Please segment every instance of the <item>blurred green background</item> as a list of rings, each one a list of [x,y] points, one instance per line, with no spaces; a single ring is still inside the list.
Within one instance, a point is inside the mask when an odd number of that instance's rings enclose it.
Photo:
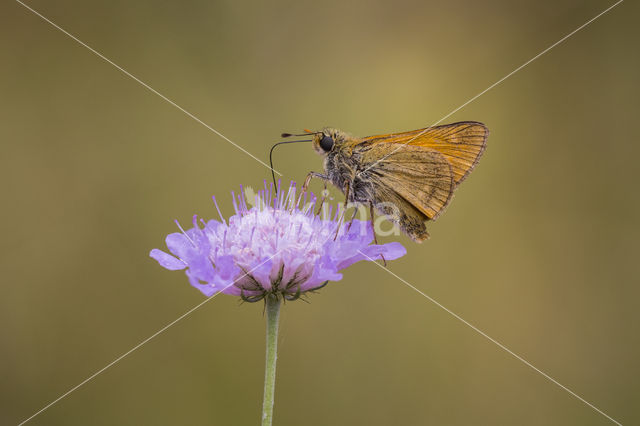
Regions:
[[[204,299],[180,273],[165,271],[147,255],[152,247],[164,248],[164,235],[175,231],[174,217],[188,224],[192,214],[215,216],[210,196],[216,194],[226,215],[233,211],[228,193],[242,184],[259,186],[269,170],[14,1],[0,5],[0,80],[2,215],[0,326],[0,424],[17,424]],[[429,226],[431,239],[420,246],[401,236],[409,255],[390,264],[390,269],[625,425],[640,423],[639,254],[638,131],[639,101],[638,6],[626,1],[445,121],[478,120],[491,129],[487,150],[477,169],[458,191],[445,216]],[[248,2],[58,1],[30,0],[29,5],[264,161],[281,132],[332,125],[358,135],[416,129],[433,123],[613,3],[606,1],[398,1]],[[611,422],[373,264],[358,264],[307,303],[287,303],[282,318],[275,413],[277,425],[607,425]],[[221,295],[31,421],[32,425],[253,425],[260,420],[264,357],[264,308]],[[276,166],[288,179],[301,180],[309,170],[321,171],[321,160],[307,145],[284,147],[276,154]]]

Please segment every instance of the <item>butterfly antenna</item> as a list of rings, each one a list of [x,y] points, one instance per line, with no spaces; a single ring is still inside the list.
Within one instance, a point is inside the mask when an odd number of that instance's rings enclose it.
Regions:
[[[323,132],[316,131],[316,132],[307,129],[303,129],[305,133],[299,134],[286,133],[282,133],[281,136],[282,138],[286,138],[294,136],[308,136],[318,134]]]
[[[274,150],[278,145],[295,143],[308,142],[312,142],[312,140],[296,140],[294,141],[283,141],[276,143],[271,147],[269,155],[270,165],[273,180],[274,184],[274,189],[277,194],[277,185],[276,181],[275,172],[273,165],[272,155]],[[287,133],[283,133],[281,137],[298,136],[306,136],[309,134],[299,135],[294,135]]]

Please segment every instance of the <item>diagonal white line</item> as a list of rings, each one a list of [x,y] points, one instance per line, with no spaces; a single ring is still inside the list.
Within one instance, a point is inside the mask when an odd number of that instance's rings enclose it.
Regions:
[[[160,334],[199,308],[209,301],[216,297],[218,293],[205,300],[189,310],[185,313],[156,332],[102,368],[97,371],[75,386],[70,389],[35,413],[33,415],[19,423],[19,426],[25,424],[76,390],[130,354]]]
[[[26,419],[21,422],[18,426],[23,425],[31,420],[85,384],[93,379],[100,374],[126,357],[157,336],[162,333],[175,324],[186,317],[199,308],[236,283],[236,282],[267,262],[280,253],[280,250],[273,255],[235,280],[230,284],[217,293],[201,302],[150,336],[145,339],[129,350],[99,370],[94,373],[78,384],[54,400]]]
[[[218,131],[182,107],[141,80],[94,49],[35,10],[21,1],[15,0],[21,5],[81,45],[86,48],[99,57],[116,68],[123,73],[182,112],[217,135],[225,140],[266,167],[270,169],[272,168],[264,162]],[[282,173],[275,171],[278,175],[282,176]]]
[[[504,345],[464,319],[457,314],[446,307],[405,280],[361,251],[358,251],[364,256],[381,268],[421,295],[440,308],[493,343],[538,373],[596,411],[617,425],[623,426],[620,423],[592,404],[541,370],[536,367],[528,361],[514,352]]]
[[[522,69],[551,50],[605,14],[625,0],[618,0],[618,1],[568,34],[539,53],[479,93],[443,117],[426,128],[411,139],[397,147],[389,153],[384,156],[370,165],[358,174],[363,173],[370,169],[380,162],[384,160],[400,149],[405,145],[416,139],[426,132],[432,127],[438,124],[492,89]]]
[[[20,0],[15,0],[20,4],[74,40],[119,70],[193,119],[259,162],[266,167],[271,167],[192,114],[165,96],[68,32]],[[620,423],[533,365],[464,319],[380,264],[373,262],[388,272],[408,286],[487,339],[564,390],[616,424],[621,425]],[[111,362],[19,424],[23,425],[55,404],[100,374],[157,336],[196,310],[219,294],[219,293],[203,301],[182,315]],[[523,64],[437,121],[429,127],[436,125],[478,98],[576,33],[624,1],[620,0]],[[365,169],[367,170],[378,162],[384,159],[384,157]],[[359,252],[370,260],[375,260],[361,252]],[[408,143],[421,135],[416,136],[404,144]]]
[[[569,38],[596,20],[624,1],[625,0],[620,0],[609,7],[574,30],[524,63],[502,78],[455,109],[431,125],[432,126],[436,125],[466,106],[516,73]]]

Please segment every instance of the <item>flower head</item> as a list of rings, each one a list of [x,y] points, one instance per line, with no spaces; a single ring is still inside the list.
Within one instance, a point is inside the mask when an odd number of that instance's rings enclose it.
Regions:
[[[265,187],[254,198],[252,207],[248,207],[245,193],[242,189],[237,197],[232,193],[236,214],[225,221],[215,201],[221,221],[212,220],[206,221],[193,216],[193,228],[177,233],[168,234],[166,244],[171,254],[154,248],[149,255],[169,270],[186,270],[190,284],[208,297],[218,292],[239,296],[248,301],[257,301],[271,293],[293,301],[305,292],[318,289],[330,281],[339,281],[343,277],[339,271],[361,260],[380,259],[392,260],[404,255],[407,251],[397,242],[380,245],[370,244],[375,240],[371,223],[354,220],[354,224],[341,224],[342,210],[338,207],[332,217],[330,206],[323,218],[314,213],[317,198],[311,194],[308,204],[305,196],[301,207],[297,207],[295,182],[290,185],[288,192],[279,191],[275,194],[271,185],[268,189],[265,182]]]

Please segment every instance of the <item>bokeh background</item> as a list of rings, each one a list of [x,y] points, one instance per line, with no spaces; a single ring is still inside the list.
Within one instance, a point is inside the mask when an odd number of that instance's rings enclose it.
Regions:
[[[269,176],[267,169],[19,4],[8,0],[0,6],[0,117],[2,208],[0,327],[0,424],[17,424],[203,300],[181,272],[167,272],[147,256],[150,249],[164,246],[164,235],[175,231],[174,217],[188,224],[192,214],[215,216],[210,196],[216,193],[227,216],[232,210],[229,193],[241,184],[257,186]],[[640,424],[639,254],[638,131],[639,102],[638,7],[628,0],[446,120],[481,120],[491,128],[488,148],[478,168],[460,188],[446,214],[430,226],[431,239],[420,246],[401,236],[409,255],[390,264],[391,270],[624,424]],[[608,1],[310,1],[245,2],[241,1],[31,1],[27,4],[264,161],[281,132],[332,125],[360,135],[420,128],[436,121],[612,4]],[[601,425],[614,424],[373,264],[359,264],[309,301],[286,304],[282,318],[275,415],[277,425]],[[34,425],[251,425],[260,422],[265,338],[263,307],[221,295],[29,422]],[[288,179],[301,180],[309,170],[321,170],[321,159],[305,144],[277,151],[276,166]]]

